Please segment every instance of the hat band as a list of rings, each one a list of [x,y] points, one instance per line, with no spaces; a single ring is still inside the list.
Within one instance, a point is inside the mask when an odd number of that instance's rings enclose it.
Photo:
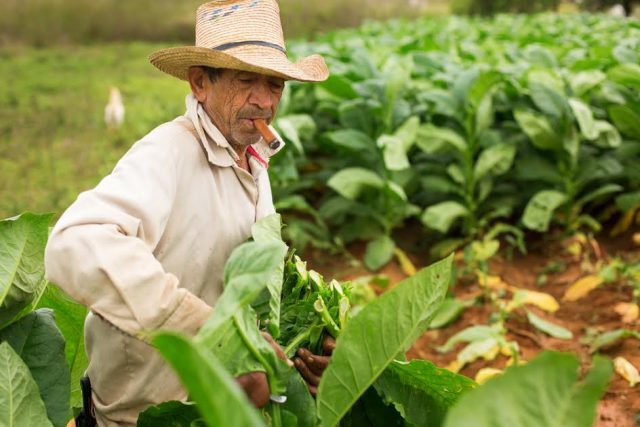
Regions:
[[[222,51],[226,50],[245,45],[254,45],[272,48],[278,50],[286,55],[286,50],[282,47],[276,44],[268,42],[257,40],[251,40],[247,41],[233,42],[220,45],[216,47],[212,48],[213,50]]]

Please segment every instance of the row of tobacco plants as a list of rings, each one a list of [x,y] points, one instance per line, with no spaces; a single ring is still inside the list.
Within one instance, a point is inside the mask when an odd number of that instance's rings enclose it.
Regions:
[[[440,236],[433,252],[437,255],[488,236],[490,240],[501,234],[520,248],[524,231],[545,232],[554,226],[566,231],[599,231],[604,221],[632,217],[640,205],[640,23],[606,16],[544,14],[529,16],[499,16],[490,20],[449,17],[367,24],[358,29],[329,33],[313,43],[300,43],[290,48],[297,55],[320,53],[327,59],[332,74],[326,82],[315,85],[288,83],[276,125],[295,148],[275,159],[272,169],[274,196],[289,225],[285,235],[301,249],[308,245],[329,248],[360,240],[368,242],[365,265],[376,270],[394,254],[393,232],[412,217],[422,222],[426,234]]]
[[[588,374],[580,379],[577,358],[567,354],[546,352],[524,366],[515,366],[480,387],[470,379],[421,360],[406,361],[404,353],[429,326],[448,289],[451,280],[452,256],[432,264],[373,301],[363,301],[357,284],[326,280],[292,253],[282,241],[280,216],[273,215],[254,224],[251,240],[235,248],[224,269],[225,288],[209,320],[195,337],[161,331],[153,332],[151,341],[178,373],[192,401],[162,403],[141,413],[138,426],[176,425],[299,426],[371,425],[480,426],[538,425],[543,426],[587,426],[593,423],[597,401],[603,394],[611,374],[611,362],[596,355]],[[64,426],[80,403],[76,385],[87,364],[81,339],[85,310],[44,279],[43,257],[51,215],[24,214],[0,222],[0,425]],[[278,358],[272,348],[263,338],[260,330],[270,332],[290,355],[301,346],[316,349],[326,333],[338,339],[331,361],[320,382],[317,398],[313,399],[298,372]],[[260,410],[255,409],[232,378],[250,371],[265,371],[271,392],[271,402]]]

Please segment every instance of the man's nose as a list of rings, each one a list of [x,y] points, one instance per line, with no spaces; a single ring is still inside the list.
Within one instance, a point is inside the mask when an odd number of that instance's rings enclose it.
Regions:
[[[263,83],[262,82],[255,84],[252,88],[251,93],[249,99],[249,103],[253,104],[263,110],[271,108],[273,104],[272,95],[268,83]]]

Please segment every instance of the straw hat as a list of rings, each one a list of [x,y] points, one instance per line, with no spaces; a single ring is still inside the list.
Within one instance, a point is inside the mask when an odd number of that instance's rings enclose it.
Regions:
[[[318,55],[312,55],[293,63],[287,58],[277,2],[273,0],[217,0],[203,4],[197,8],[195,46],[188,46],[163,49],[153,53],[149,58],[150,62],[160,70],[183,80],[188,80],[188,67],[201,65],[217,68],[225,68],[249,71],[288,79],[313,82],[326,80],[329,73],[323,58]]]

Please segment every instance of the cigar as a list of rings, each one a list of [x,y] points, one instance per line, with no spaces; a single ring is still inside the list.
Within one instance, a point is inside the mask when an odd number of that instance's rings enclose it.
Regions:
[[[276,149],[280,146],[280,142],[274,134],[269,128],[265,120],[261,119],[254,119],[253,122],[259,132],[264,140],[268,145],[272,149]]]

